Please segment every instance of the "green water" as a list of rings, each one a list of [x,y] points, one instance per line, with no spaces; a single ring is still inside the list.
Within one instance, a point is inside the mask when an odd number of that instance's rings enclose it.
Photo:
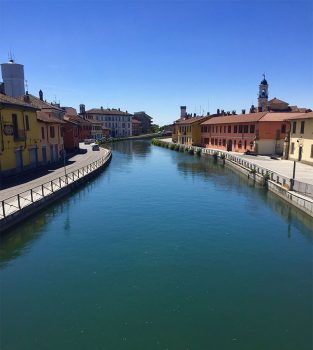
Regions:
[[[128,350],[183,349],[311,350],[312,346],[312,252],[313,220],[273,195],[255,186],[233,170],[203,159],[150,145],[146,140],[114,144],[112,162],[100,176],[69,197],[21,225],[1,241],[0,279],[1,285],[1,350],[16,349],[85,349]]]

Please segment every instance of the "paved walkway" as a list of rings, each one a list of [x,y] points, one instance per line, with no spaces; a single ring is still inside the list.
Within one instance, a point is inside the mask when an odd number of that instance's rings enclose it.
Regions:
[[[235,152],[229,152],[230,154],[246,159],[250,162],[267,169],[278,174],[288,178],[292,178],[293,172],[293,166],[294,162],[290,160],[274,160],[267,156],[250,156]],[[296,166],[296,174],[295,179],[299,181],[304,183],[313,184],[313,166],[304,164],[297,161]],[[169,142],[173,143],[171,138],[164,138],[163,141]],[[217,152],[222,150],[216,149]]]
[[[66,174],[63,166],[57,169],[53,170],[48,174],[35,179],[16,186],[5,189],[0,191],[0,201],[16,195],[29,190],[33,188],[41,186],[41,185]],[[80,149],[87,149],[87,153],[83,154],[78,154],[69,159],[70,162],[74,162],[71,164],[66,166],[66,170],[67,174],[78,169],[88,165],[107,155],[108,151],[104,148],[100,148],[100,151],[92,151],[91,146],[80,143]]]

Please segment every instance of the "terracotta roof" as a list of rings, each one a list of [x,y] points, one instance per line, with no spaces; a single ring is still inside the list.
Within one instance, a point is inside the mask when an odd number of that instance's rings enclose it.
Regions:
[[[274,98],[270,100],[269,99],[269,104],[287,104],[288,106],[288,103],[279,99],[277,99],[276,97]]]
[[[47,112],[39,111],[37,111],[37,118],[38,120],[46,123],[62,124],[66,123],[64,121],[49,115]]]
[[[65,112],[61,109],[61,108],[44,101],[40,100],[41,99],[31,94],[28,94],[30,103],[26,103],[40,109],[52,109]],[[17,98],[24,102],[24,94],[23,96],[20,96]]]
[[[88,122],[92,123],[90,124],[95,124],[102,125],[102,122],[101,121],[93,120],[89,119]]]
[[[175,122],[176,126],[177,124],[179,125],[192,124],[196,122],[201,122],[202,120],[204,121],[208,119],[208,118],[212,118],[212,116],[196,116],[198,117],[194,117],[184,120],[177,120],[179,121]]]
[[[16,98],[6,95],[0,93],[0,103],[2,104],[15,106],[22,107],[34,110],[34,111],[39,109],[37,107],[28,104],[18,98]]]
[[[298,115],[296,115],[289,117],[288,120],[292,120],[309,119],[313,119],[313,112],[309,112],[307,113],[294,113]]]
[[[269,121],[282,121],[290,119],[291,117],[300,115],[303,113],[295,112],[270,112],[265,114],[265,116],[261,118],[260,122]]]
[[[260,120],[263,116],[267,114],[267,112],[257,112],[259,113],[255,113],[236,115],[230,115],[215,117],[213,117],[210,119],[201,124],[202,125],[226,124],[236,123],[255,122]]]
[[[87,111],[85,112],[88,114],[96,114],[113,115],[121,115],[131,116],[132,114],[115,109],[106,109],[98,108],[100,109],[94,108]]]

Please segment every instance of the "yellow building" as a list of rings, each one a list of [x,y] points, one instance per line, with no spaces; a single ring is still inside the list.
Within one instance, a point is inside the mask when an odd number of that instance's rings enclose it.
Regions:
[[[65,123],[63,120],[65,114],[65,110],[60,107],[59,104],[54,104],[44,101],[43,97],[43,93],[40,89],[39,93],[39,97],[29,94],[19,97],[20,100],[38,109],[37,114],[37,120],[39,125],[38,132],[38,137],[39,141],[38,148],[38,160],[40,165],[44,165],[60,161],[62,158],[61,153],[64,148],[63,131],[64,133],[63,126]]]
[[[205,121],[211,118],[209,117],[211,116],[200,116],[196,117],[191,117],[187,119],[177,121],[175,124],[177,129],[177,143],[189,146],[195,145],[193,146],[201,146],[201,128],[200,124]]]
[[[24,171],[37,167],[38,163],[38,145],[40,141],[38,125],[36,113],[37,108],[26,103],[16,98],[6,95],[0,94],[0,172],[3,177],[20,173]]]
[[[313,165],[313,112],[309,112],[294,117],[288,118],[291,124],[290,138],[289,155],[289,160],[297,160],[308,164]]]

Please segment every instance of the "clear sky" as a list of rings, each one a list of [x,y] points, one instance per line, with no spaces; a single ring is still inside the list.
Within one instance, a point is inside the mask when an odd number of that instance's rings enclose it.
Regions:
[[[252,103],[257,104],[258,85],[264,72],[269,83],[269,98],[276,97],[301,107],[313,107],[313,1],[271,1],[263,0],[235,1],[130,1],[12,1],[0,0],[0,62],[8,61],[8,51],[12,51],[16,62],[24,64],[30,92],[37,95],[40,88],[44,91],[44,99],[60,101],[61,105],[77,107],[83,102],[87,109],[101,106],[134,112],[143,110],[153,117],[155,122],[162,125],[178,118],[180,105],[187,105],[187,112],[215,112],[217,108],[240,111],[244,108],[248,109]]]

